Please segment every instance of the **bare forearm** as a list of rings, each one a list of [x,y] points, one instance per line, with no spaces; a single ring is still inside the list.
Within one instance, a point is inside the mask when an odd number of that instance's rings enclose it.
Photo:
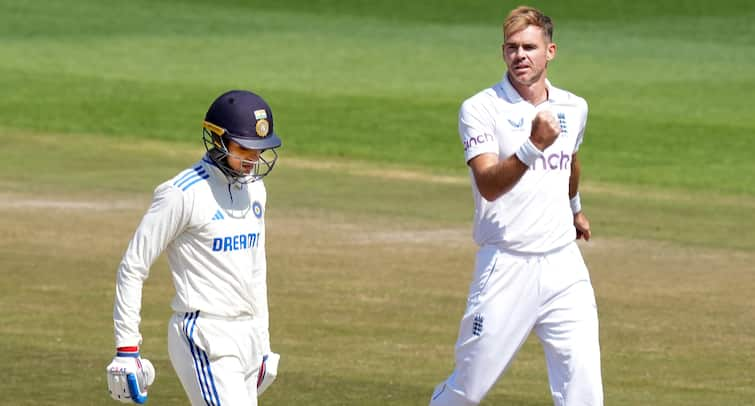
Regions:
[[[571,174],[569,180],[569,197],[572,198],[576,195],[579,189],[579,183],[581,171],[581,167],[576,154],[572,155]]]
[[[502,160],[497,160],[497,156],[494,162],[489,161],[483,157],[477,157],[483,160],[474,164],[470,161],[474,171],[476,183],[482,197],[489,201],[495,200],[513,188],[527,171],[528,167],[523,163],[514,155]]]
[[[495,200],[512,189],[536,160],[542,158],[543,152],[546,148],[552,145],[559,133],[559,125],[552,113],[545,111],[539,111],[533,120],[530,137],[520,146],[516,153],[504,159],[499,159],[499,155],[492,153],[485,153],[472,158],[468,163],[473,173],[477,187],[482,197],[489,201]]]

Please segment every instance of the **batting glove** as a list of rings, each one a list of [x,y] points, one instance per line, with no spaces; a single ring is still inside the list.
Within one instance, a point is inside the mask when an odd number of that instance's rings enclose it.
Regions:
[[[264,356],[258,375],[257,388],[257,393],[259,397],[275,380],[277,376],[280,357],[277,353],[272,352]]]
[[[154,382],[155,376],[155,370],[152,364],[149,360],[140,358],[137,346],[119,348],[116,355],[106,369],[109,393],[113,399],[126,403],[133,403],[142,404],[146,402],[148,397],[147,389]]]

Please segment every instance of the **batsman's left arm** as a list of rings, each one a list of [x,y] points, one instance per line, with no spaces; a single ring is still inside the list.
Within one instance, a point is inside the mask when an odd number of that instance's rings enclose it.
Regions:
[[[265,240],[266,232],[263,232],[260,242],[260,249],[261,254],[256,265],[256,276],[253,288],[254,307],[256,311],[255,318],[255,322],[258,333],[257,337],[261,341],[260,345],[262,351],[263,359],[259,369],[257,384],[257,392],[258,396],[262,395],[277,378],[280,359],[280,355],[271,350],[269,327],[269,306],[268,301],[267,278],[266,238]],[[263,202],[266,203],[266,195]]]
[[[256,258],[254,283],[252,287],[255,312],[255,324],[259,334],[263,354],[271,353],[271,349],[269,331],[269,305],[268,300],[267,277],[266,233],[266,225],[263,218],[261,237],[259,243],[260,255]],[[265,191],[261,199],[263,206],[263,213],[266,208],[266,202],[267,198]]]

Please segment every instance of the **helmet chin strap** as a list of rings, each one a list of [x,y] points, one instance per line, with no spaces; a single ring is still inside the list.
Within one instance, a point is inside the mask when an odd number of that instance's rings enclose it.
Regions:
[[[256,180],[251,174],[245,174],[233,169],[228,162],[230,154],[223,151],[217,148],[211,148],[208,152],[211,159],[226,177],[231,184],[238,183],[250,183]],[[251,180],[247,180],[247,178],[252,178]],[[249,160],[244,162],[250,162]]]
[[[272,152],[272,157],[265,158],[261,155],[266,151],[261,151],[260,155],[256,161],[250,161],[234,155],[233,157],[241,162],[253,165],[252,169],[249,174],[242,173],[232,168],[228,162],[228,158],[232,156],[229,152],[223,137],[217,136],[204,129],[203,136],[204,144],[210,158],[227,178],[230,184],[246,184],[254,182],[269,174],[277,161],[278,155],[274,148],[266,150]]]

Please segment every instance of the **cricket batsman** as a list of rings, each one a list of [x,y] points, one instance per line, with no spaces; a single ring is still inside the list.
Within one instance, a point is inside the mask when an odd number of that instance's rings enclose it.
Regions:
[[[151,205],[135,231],[117,271],[114,311],[114,322],[116,355],[106,369],[110,397],[125,403],[145,403],[148,399],[148,389],[155,379],[155,369],[147,359],[141,358],[142,337],[139,328],[143,284],[154,261],[166,251],[175,290],[171,306],[174,312],[168,323],[168,345],[170,360],[192,405],[257,406],[257,398],[276,379],[280,356],[270,350],[265,243],[265,213],[267,196],[263,178],[270,173],[276,163],[281,140],[274,130],[273,114],[268,104],[258,95],[249,91],[233,90],[220,95],[209,107],[203,123],[203,137],[206,153],[200,160],[155,188]]]

